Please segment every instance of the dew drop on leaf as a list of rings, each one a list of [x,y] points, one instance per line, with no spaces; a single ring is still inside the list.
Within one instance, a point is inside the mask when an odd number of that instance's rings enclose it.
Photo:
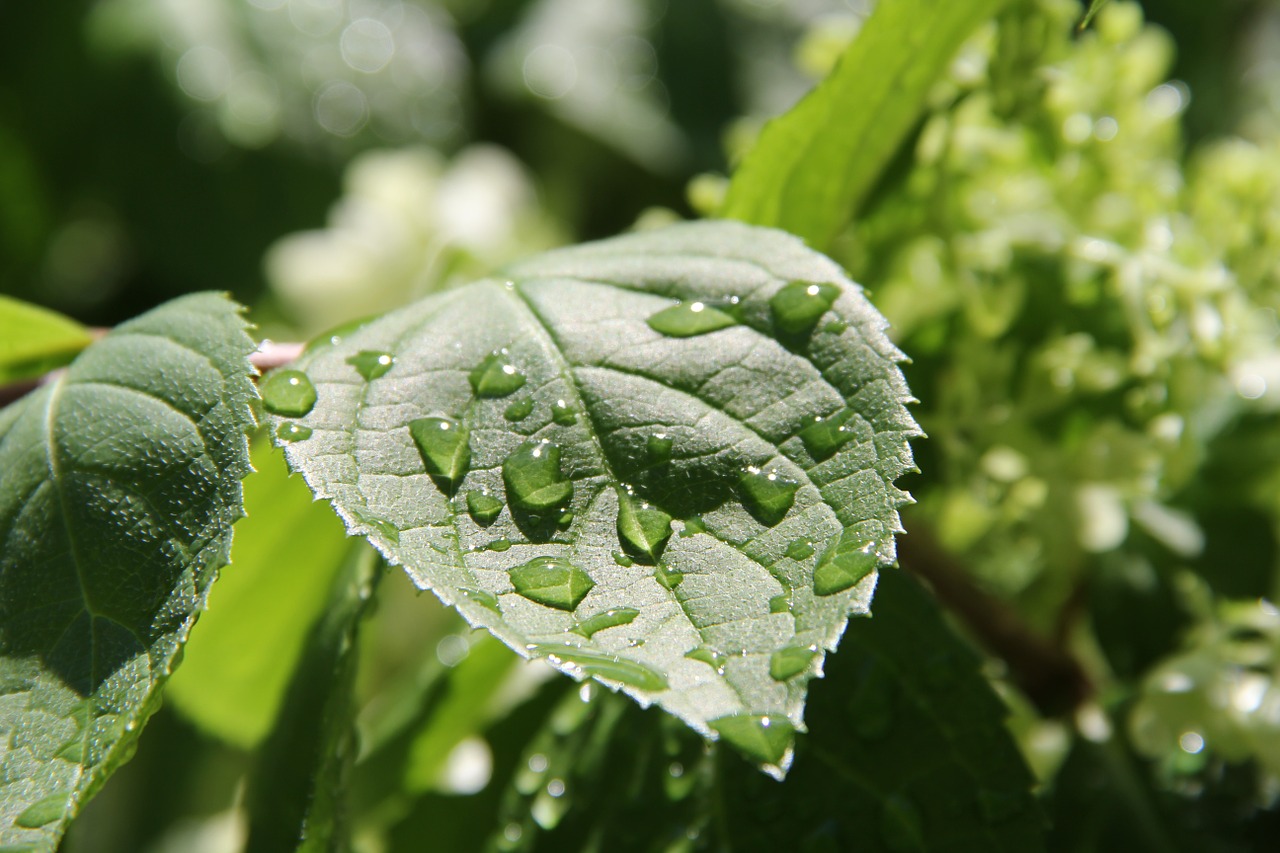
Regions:
[[[678,571],[660,565],[657,568],[654,575],[659,584],[670,591],[674,590],[683,580],[683,575]]]
[[[725,665],[727,661],[724,655],[707,646],[699,646],[685,653],[685,657],[689,659],[700,661],[709,665],[719,674],[723,674]]]
[[[588,574],[577,566],[562,558],[545,556],[536,558],[510,570],[510,579],[517,593],[540,604],[567,611],[574,610],[595,585]]]
[[[731,314],[701,301],[680,302],[650,316],[647,321],[650,328],[662,334],[672,337],[689,337],[709,333],[734,325],[738,322]]]
[[[615,564],[621,567],[630,567],[634,565],[634,561],[625,554],[620,551],[616,551],[612,553]]]
[[[560,464],[560,450],[557,445],[547,442],[527,441],[503,461],[502,468],[503,478],[509,500],[517,508],[535,513],[545,512],[561,505],[573,496],[573,483],[562,475]]]
[[[586,618],[577,623],[572,630],[588,638],[592,637],[595,633],[608,628],[629,624],[635,620],[640,611],[632,607],[623,607],[610,609]]]
[[[517,422],[525,419],[531,414],[534,408],[534,400],[528,396],[515,401],[508,405],[504,411],[504,416],[508,421]]]
[[[770,675],[775,681],[784,682],[801,674],[807,670],[816,655],[816,651],[808,648],[800,647],[785,647],[774,652],[771,657],[769,669]]]
[[[316,389],[308,376],[301,371],[295,370],[272,371],[261,383],[259,389],[264,407],[271,413],[285,417],[300,417],[309,413],[316,403],[317,397]]]
[[[699,516],[692,516],[682,522],[684,526],[680,532],[681,538],[688,538],[700,533],[706,532],[706,522]]]
[[[777,766],[782,762],[794,739],[794,727],[786,717],[781,715],[766,715],[736,714],[711,720],[707,723],[727,742],[749,757],[763,764]]]
[[[792,611],[794,605],[792,593],[782,593],[769,599],[770,614],[784,613],[788,613]]]
[[[504,505],[500,499],[476,490],[467,492],[466,500],[468,511],[474,521],[481,526],[488,526],[500,515]]]
[[[788,546],[784,554],[789,558],[797,561],[805,559],[814,553],[814,549],[812,545],[808,540],[802,538],[791,541]]]
[[[412,420],[409,424],[410,434],[420,453],[427,472],[444,491],[452,491],[471,467],[471,453],[469,443],[469,431],[457,421],[440,417],[429,417]]]
[[[384,375],[394,366],[395,360],[391,354],[383,351],[364,350],[347,358],[346,363],[351,364],[366,381],[371,381]]]
[[[35,829],[46,825],[62,818],[67,812],[69,793],[61,793],[48,796],[35,802],[19,814],[13,822],[19,827],[29,829]]]
[[[797,433],[808,452],[815,460],[821,461],[830,457],[844,444],[856,436],[846,425],[855,413],[851,410],[845,410],[817,420]]]
[[[757,521],[768,526],[773,526],[780,522],[792,506],[798,485],[784,479],[774,471],[767,471],[751,466],[744,470],[739,479],[740,496],[744,506]]]
[[[459,590],[464,598],[496,613],[501,613],[497,597],[490,593],[482,590],[468,589],[464,589]]]
[[[552,420],[557,424],[563,426],[571,426],[577,422],[577,415],[564,399],[559,399],[551,406]]]
[[[770,300],[770,306],[775,326],[786,334],[801,334],[812,329],[830,308],[840,293],[839,288],[832,284],[800,281],[793,281],[781,288]]]
[[[876,568],[878,560],[873,543],[860,537],[853,531],[845,531],[821,557],[814,571],[813,580],[813,591],[818,596],[831,595],[852,587]]]
[[[619,682],[644,690],[657,691],[668,689],[668,683],[661,673],[635,661],[569,646],[549,644],[535,644],[532,650],[535,654],[554,658],[578,668],[586,675]]]
[[[671,516],[660,510],[644,505],[637,506],[636,500],[620,489],[617,523],[617,532],[624,551],[638,562],[651,566],[657,563],[671,534]]]
[[[510,362],[506,351],[499,351],[488,356],[469,374],[469,380],[475,394],[480,397],[490,398],[507,396],[525,385],[527,377]]]
[[[505,552],[511,549],[512,544],[510,540],[504,537],[493,540],[486,544],[485,550],[496,552]]]
[[[283,422],[277,428],[276,435],[280,440],[291,442],[304,440],[308,438],[312,435],[312,429],[304,425],[288,422]]]

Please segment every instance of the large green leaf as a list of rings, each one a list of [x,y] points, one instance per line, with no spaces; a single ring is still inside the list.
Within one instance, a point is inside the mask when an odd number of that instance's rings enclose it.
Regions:
[[[929,92],[961,45],[981,23],[991,18],[1007,0],[881,0],[832,73],[790,111],[769,123],[735,172],[721,214],[729,218],[787,229],[822,249],[857,210],[921,114]]]
[[[209,594],[209,612],[203,615],[185,650],[183,664],[166,687],[166,700],[205,731],[243,748],[254,748],[270,731],[311,627],[324,610],[328,589],[346,554],[342,524],[324,507],[316,503],[300,477],[290,476],[280,452],[268,442],[253,446],[251,460],[256,473],[244,485],[245,518],[237,524],[230,564]]]
[[[850,613],[867,612],[876,568],[893,562],[898,507],[908,499],[892,482],[912,465],[907,439],[919,432],[904,406],[908,396],[881,318],[835,265],[784,233],[732,223],[699,223],[554,252],[509,269],[509,276],[435,296],[323,344],[263,382],[264,405],[275,412],[290,462],[346,521],[425,587],[525,656],[541,656],[577,678],[593,676],[647,704],[654,701],[708,737],[723,736],[779,775],[789,762],[792,731],[802,727],[807,680],[820,674],[824,651],[834,649]]]
[[[67,363],[91,342],[92,337],[86,328],[61,314],[0,294],[0,383],[6,383],[40,374]]]
[[[123,325],[81,354],[62,377],[0,413],[0,707],[0,846],[52,851],[67,822],[113,769],[128,758],[220,566],[227,562],[233,522],[242,514],[240,478],[249,470],[246,432],[253,423],[249,355],[253,348],[234,304],[221,296],[202,294],[178,299]]]

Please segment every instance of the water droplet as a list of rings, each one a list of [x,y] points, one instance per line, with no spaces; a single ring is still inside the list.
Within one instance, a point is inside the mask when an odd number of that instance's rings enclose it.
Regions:
[[[770,609],[770,614],[784,613],[788,613],[792,611],[794,605],[792,593],[784,593],[771,597],[769,601]]]
[[[854,415],[853,410],[844,410],[818,420],[799,431],[798,435],[810,455],[816,460],[821,461],[830,457],[843,445],[855,437],[854,431],[845,425]]]
[[[563,426],[571,426],[577,422],[577,415],[564,399],[559,399],[551,406],[552,420],[557,424]]]
[[[1026,795],[1022,792],[1014,790],[1002,791],[983,789],[978,795],[980,810],[985,821],[992,824],[1004,822],[1016,816],[1024,810],[1026,802]]]
[[[501,612],[497,597],[487,591],[468,589],[463,589],[459,590],[464,598],[481,606],[500,614]]]
[[[530,771],[536,774],[542,774],[549,768],[549,761],[545,755],[539,753],[531,756],[528,761],[527,765]]]
[[[534,513],[546,512],[563,504],[573,496],[573,483],[562,475],[560,464],[560,448],[552,443],[528,441],[523,444],[502,463],[503,478],[508,498],[515,507]]]
[[[661,463],[669,461],[672,454],[673,440],[667,433],[658,433],[649,437],[646,444],[647,455],[652,463]]]
[[[775,681],[784,682],[804,673],[809,667],[816,655],[815,651],[802,647],[785,647],[774,652],[771,657],[769,670],[771,676]]]
[[[819,560],[813,576],[813,587],[815,595],[832,595],[851,587],[875,570],[878,560],[873,543],[862,538],[852,530],[844,532]]]
[[[507,396],[525,385],[527,377],[509,361],[505,352],[495,352],[485,358],[469,375],[469,380],[476,396],[490,398]]]
[[[506,407],[504,412],[504,416],[508,421],[517,422],[527,418],[532,412],[534,408],[534,400],[528,396],[515,401]]]
[[[656,569],[654,575],[659,584],[670,591],[674,590],[683,580],[683,575],[678,571],[659,565]]]
[[[803,560],[815,553],[812,544],[807,540],[802,538],[791,541],[786,549],[785,554],[790,559],[798,561]]]
[[[834,320],[824,324],[822,331],[831,334],[840,334],[847,330],[848,326],[846,322],[838,320]]]
[[[547,783],[546,791],[552,798],[558,798],[564,795],[566,788],[565,783],[559,779],[553,779]]]
[[[512,544],[510,540],[504,537],[500,537],[486,544],[485,549],[494,552],[506,552],[511,548]]]
[[[739,479],[740,496],[744,506],[755,519],[766,526],[773,526],[780,522],[793,505],[798,485],[788,481],[775,471],[759,469],[753,466],[743,471]]]
[[[316,389],[307,375],[300,370],[277,370],[269,374],[260,384],[260,392],[264,407],[271,413],[287,417],[301,417],[310,412],[317,400]]]
[[[567,527],[571,525],[575,517],[573,510],[567,510],[561,514],[557,521],[558,526],[563,527]]]
[[[630,567],[634,565],[634,561],[629,557],[620,551],[616,551],[612,553],[615,564],[621,567]]]
[[[812,329],[830,308],[841,292],[834,284],[799,281],[793,281],[779,289],[769,302],[775,326],[785,333],[794,335],[804,333]]]
[[[61,793],[48,796],[34,803],[18,815],[14,822],[19,827],[27,829],[37,829],[62,818],[67,814],[69,802],[69,793]]]
[[[574,626],[573,631],[585,637],[590,638],[597,632],[614,627],[629,624],[639,615],[639,609],[628,607],[621,607],[604,611],[583,619]]]
[[[643,505],[637,507],[637,502],[624,491],[618,490],[619,505],[616,528],[623,549],[638,562],[649,565],[657,564],[671,534],[671,516],[660,510]]]
[[[547,606],[568,611],[574,610],[595,585],[587,573],[563,558],[543,556],[535,558],[511,570],[510,579],[516,591],[528,599]]]
[[[794,740],[794,727],[786,717],[781,715],[766,715],[736,714],[708,721],[708,725],[719,734],[723,739],[748,757],[763,764],[777,766],[782,762]]]
[[[380,351],[364,350],[346,359],[346,363],[354,367],[361,376],[367,381],[371,381],[385,375],[394,365],[396,359],[389,353]]]
[[[879,824],[879,834],[884,844],[896,853],[922,853],[927,849],[924,842],[922,819],[919,810],[911,801],[899,795],[894,795],[886,798],[881,813]]]
[[[681,538],[688,538],[700,533],[706,532],[707,529],[705,521],[699,516],[693,516],[683,521],[684,527],[680,532]]]
[[[699,646],[687,652],[684,656],[689,659],[700,661],[709,665],[716,670],[717,674],[723,674],[727,660],[725,656],[706,646]]]
[[[667,689],[668,683],[663,675],[647,666],[627,659],[569,646],[549,644],[535,645],[535,653],[579,668],[585,675],[618,682],[647,691],[659,691]]]
[[[672,762],[669,766],[668,771],[671,777],[676,778],[681,778],[684,774],[684,766],[678,762]]]
[[[647,321],[649,327],[660,333],[673,337],[689,337],[708,333],[737,324],[737,320],[730,314],[725,311],[701,301],[690,301],[677,303],[650,316]]]
[[[502,501],[497,498],[479,491],[474,490],[467,493],[466,501],[469,514],[479,526],[489,526],[500,514],[504,506]]]
[[[305,440],[312,435],[312,429],[304,425],[291,422],[283,422],[277,428],[276,435],[280,440],[289,442]]]
[[[76,764],[83,763],[85,754],[85,743],[83,738],[78,734],[74,738],[63,745],[57,753],[57,757]]]
[[[469,431],[457,421],[439,417],[429,417],[412,420],[409,424],[409,431],[420,452],[426,471],[443,491],[451,492],[470,468],[471,454],[469,443]]]

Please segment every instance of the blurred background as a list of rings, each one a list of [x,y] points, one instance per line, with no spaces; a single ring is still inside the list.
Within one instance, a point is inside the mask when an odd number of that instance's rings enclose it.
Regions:
[[[1040,780],[1057,849],[1254,850],[1275,842],[1280,779],[1280,589],[1280,319],[1280,4],[1271,0],[1114,0],[1083,34],[1075,0],[1027,0],[981,31],[960,53],[880,185],[831,249],[891,320],[929,441],[919,443],[903,555],[942,588],[950,578],[980,599],[956,624],[983,640],[982,619],[1011,616],[1076,674],[1040,685],[994,646],[990,672],[1016,711],[1012,723]],[[870,0],[67,0],[57,3],[0,3],[0,292],[51,307],[91,325],[110,326],[185,291],[223,289],[248,306],[260,336],[294,341],[475,277],[544,248],[716,212],[733,167],[766,119],[785,110],[829,70],[875,4]],[[66,845],[75,850],[234,850],[238,790],[322,597],[298,594],[342,552],[341,535],[261,446],[236,554],[137,758],[95,802]],[[502,760],[484,726],[538,694],[540,681],[395,578],[366,637],[362,733],[375,745],[419,743],[420,762],[401,769],[414,795],[479,793]],[[471,727],[434,728],[416,708],[440,674],[466,662],[503,687]],[[292,507],[316,549],[309,563],[254,527],[253,502]],[[414,808],[370,786],[363,850],[399,849],[392,827]],[[220,629],[236,597],[261,600],[269,577],[283,606]],[[214,664],[237,648],[248,663],[229,675]],[[254,662],[253,645],[282,649],[271,663]],[[410,672],[419,693],[387,695]]]

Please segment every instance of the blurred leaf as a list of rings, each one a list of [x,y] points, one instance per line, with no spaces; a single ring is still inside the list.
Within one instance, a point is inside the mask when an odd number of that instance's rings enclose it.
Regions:
[[[0,384],[35,377],[68,363],[82,350],[92,342],[92,337],[87,329],[69,318],[55,312],[0,294]]]
[[[963,42],[1004,4],[1005,0],[881,0],[833,72],[791,110],[770,122],[734,174],[721,216],[789,230],[819,249],[825,248],[842,225],[857,211],[923,111],[930,88],[939,79]]]
[[[805,691],[852,612],[866,612],[875,568],[893,561],[898,508],[906,499],[892,481],[912,464],[906,439],[919,431],[903,407],[907,393],[879,317],[839,269],[786,234],[734,224],[703,222],[551,253],[508,269],[512,282],[489,280],[425,300],[305,353],[290,371],[273,374],[263,382],[264,405],[278,414],[291,464],[345,519],[415,580],[525,656],[540,656],[577,678],[593,676],[679,716],[707,737],[717,732],[780,774],[788,762],[791,730],[801,726]],[[508,503],[497,518],[480,511],[476,492]],[[362,353],[387,356],[386,370],[361,372]]]
[[[381,566],[376,554],[361,544],[352,543],[343,569],[334,580],[325,613],[312,631],[276,725],[262,749],[250,785],[248,806],[249,834],[245,853],[278,853],[282,851],[341,851],[349,848],[346,794],[356,750],[352,703],[357,656],[356,635]]]
[[[45,851],[54,849],[68,822],[118,765],[126,761],[192,626],[219,567],[228,561],[232,523],[243,514],[240,478],[249,471],[246,432],[253,423],[249,355],[253,348],[235,304],[218,295],[201,294],[178,299],[123,325],[82,353],[63,376],[0,413],[0,528],[7,532],[0,558],[0,736],[0,844]]]
[[[324,610],[328,589],[343,560],[345,531],[327,510],[315,503],[303,480],[290,476],[281,454],[265,441],[253,448],[251,459],[258,474],[245,482],[245,519],[238,523],[230,564],[210,596],[209,610],[202,618],[185,650],[184,664],[167,687],[166,696],[182,713],[207,732],[243,748],[254,748],[269,732],[312,624]]]
[[[1089,6],[1079,24],[1079,29],[1084,30],[1091,22],[1108,0],[1090,0]]]
[[[808,711],[809,735],[799,740],[795,767],[781,788],[754,774],[742,772],[740,763],[725,753],[719,777],[729,848],[735,851],[811,850],[906,851],[1006,851],[1024,853],[1044,849],[1045,819],[1030,789],[1033,779],[1002,720],[1007,711],[980,672],[980,659],[949,629],[935,601],[913,578],[898,571],[880,574],[874,617],[850,621],[840,653],[830,660],[827,678],[813,689]]]

